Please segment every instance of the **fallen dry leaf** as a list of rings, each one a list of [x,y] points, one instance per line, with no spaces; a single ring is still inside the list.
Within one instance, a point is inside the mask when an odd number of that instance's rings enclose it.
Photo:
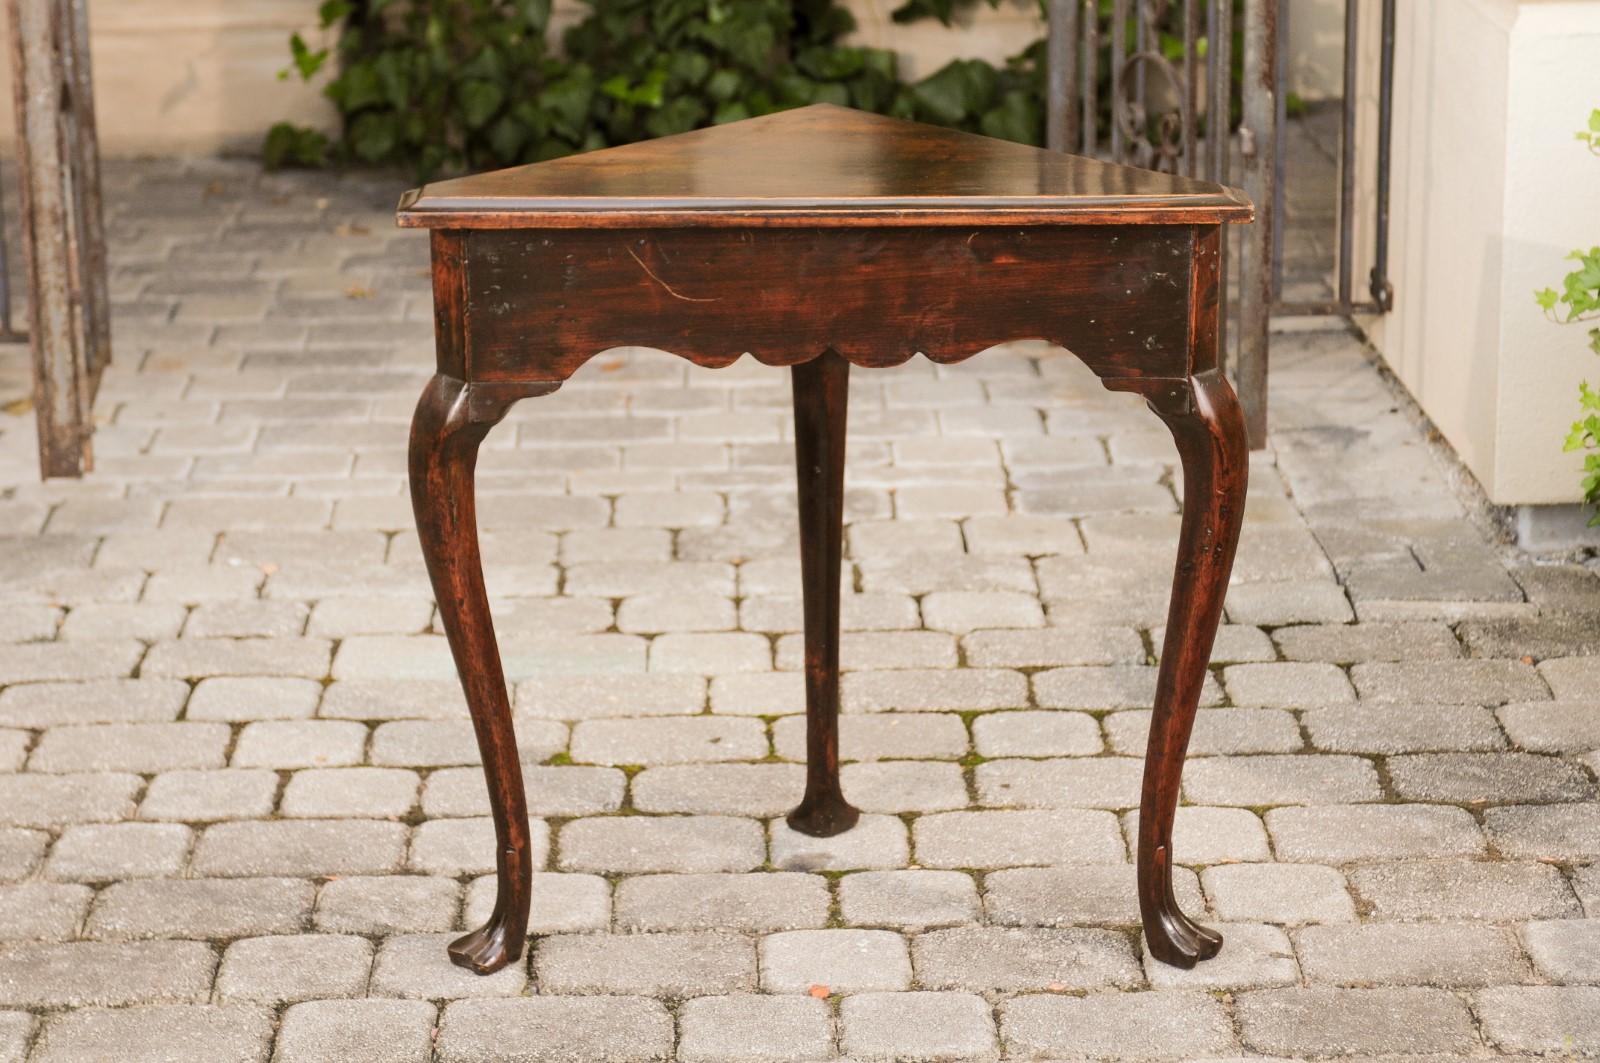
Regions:
[[[375,294],[374,290],[368,287],[358,284],[347,287],[345,291],[345,296],[350,299],[355,300],[364,300],[373,298]]]
[[[33,410],[33,401],[31,397],[23,397],[6,403],[0,407],[0,411],[15,416],[21,416]]]
[[[809,995],[818,999],[827,999],[831,994],[830,988],[826,985],[818,984],[814,984],[809,987]]]
[[[358,223],[348,222],[344,222],[335,227],[334,231],[337,236],[352,236],[365,235],[369,234],[371,230],[366,226]]]

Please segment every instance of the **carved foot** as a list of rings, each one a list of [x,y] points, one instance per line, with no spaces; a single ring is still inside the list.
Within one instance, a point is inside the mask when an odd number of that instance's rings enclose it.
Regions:
[[[1153,958],[1161,962],[1183,969],[1192,969],[1199,961],[1210,959],[1218,954],[1223,944],[1223,937],[1212,929],[1199,925],[1174,906],[1157,914],[1156,918],[1145,922],[1146,946]]]
[[[819,798],[808,795],[794,811],[789,814],[786,821],[791,828],[798,832],[815,837],[832,837],[847,831],[856,825],[860,816],[860,811],[848,803],[842,795],[836,792]]]
[[[461,937],[448,946],[448,953],[452,963],[481,975],[491,974],[518,960],[523,952],[525,941],[525,929],[511,926],[508,919],[496,912],[484,926]]]

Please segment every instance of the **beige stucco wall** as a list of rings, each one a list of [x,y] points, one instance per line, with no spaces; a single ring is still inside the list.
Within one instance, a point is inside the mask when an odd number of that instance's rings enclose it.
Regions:
[[[1600,381],[1600,360],[1586,351],[1583,333],[1544,321],[1531,296],[1536,287],[1559,286],[1567,250],[1600,243],[1600,163],[1572,138],[1600,97],[1600,0],[1413,0],[1399,5],[1396,61],[1392,267],[1396,296],[1393,313],[1366,323],[1377,348],[1498,504],[1577,502],[1580,456],[1560,451],[1581,378]],[[1357,262],[1358,279],[1371,263]]]
[[[287,38],[295,29],[312,35],[319,0],[89,0],[101,144],[106,155],[256,151],[269,125],[284,118],[328,126],[334,116],[315,88],[275,78],[287,62]],[[897,27],[888,20],[895,0],[847,0],[859,19],[859,41],[901,51],[906,75],[921,76],[957,56],[981,56],[996,61],[1018,51],[1043,32],[1034,0],[1007,0],[998,11],[981,4],[953,30],[932,22]],[[558,20],[567,21],[582,13],[578,0],[557,0]],[[0,143],[11,137],[11,107],[0,105]],[[5,50],[0,51],[0,84],[10,85]]]

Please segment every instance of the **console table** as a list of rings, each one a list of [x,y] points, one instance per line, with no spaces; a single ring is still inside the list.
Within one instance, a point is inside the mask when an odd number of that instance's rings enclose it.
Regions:
[[[1182,767],[1241,526],[1249,463],[1239,404],[1216,362],[1221,225],[1251,219],[1251,205],[1231,189],[822,104],[640,144],[428,185],[403,197],[398,223],[431,230],[438,366],[416,409],[410,444],[410,484],[422,549],[482,752],[499,849],[497,903],[487,923],[449,946],[455,963],[487,974],[517,959],[524,950],[533,870],[524,792],[508,697],[483,579],[475,519],[474,470],[479,443],[517,400],[550,394],[596,353],[621,345],[663,348],[702,366],[724,367],[745,354],[792,372],[803,587],[808,770],[804,798],[787,820],[795,830],[826,837],[852,828],[859,816],[840,788],[837,735],[840,583],[847,384],[849,369],[897,366],[918,353],[953,364],[1006,341],[1038,337],[1068,348],[1111,389],[1139,393],[1175,435],[1185,489],[1179,551],[1146,758],[1137,849],[1138,892],[1147,948],[1156,959],[1187,968],[1219,951],[1222,938],[1183,914],[1172,895],[1171,838]]]

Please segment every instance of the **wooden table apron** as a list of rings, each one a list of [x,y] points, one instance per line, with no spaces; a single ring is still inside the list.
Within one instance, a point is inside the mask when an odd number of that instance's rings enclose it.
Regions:
[[[1126,223],[836,226],[721,226],[666,228],[443,228],[432,231],[438,366],[416,409],[409,465],[415,513],[427,566],[482,750],[499,850],[497,904],[487,923],[450,946],[455,962],[484,973],[518,959],[525,945],[532,871],[528,818],[507,690],[493,632],[477,540],[473,477],[478,445],[516,400],[552,393],[590,358],[616,345],[661,348],[701,366],[724,367],[747,353],[765,364],[793,367],[806,651],[808,766],[805,798],[788,820],[798,830],[826,836],[852,827],[858,814],[841,793],[838,772],[838,626],[847,378],[849,369],[895,366],[919,352],[940,363],[958,362],[1006,341],[1037,337],[1068,348],[1111,389],[1137,392],[1172,430],[1183,466],[1185,511],[1146,760],[1137,851],[1138,891],[1147,947],[1157,959],[1186,968],[1217,953],[1222,938],[1186,917],[1172,895],[1171,834],[1183,761],[1216,630],[1242,519],[1249,458],[1238,405],[1216,362],[1220,225],[1139,223],[1129,211]]]

